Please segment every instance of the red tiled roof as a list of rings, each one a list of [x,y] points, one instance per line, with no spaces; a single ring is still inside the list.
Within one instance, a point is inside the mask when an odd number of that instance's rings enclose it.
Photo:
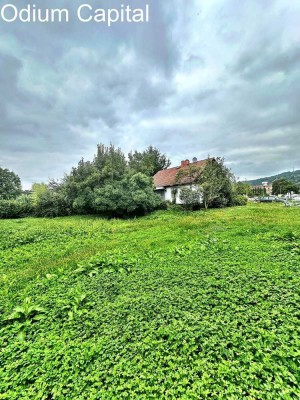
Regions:
[[[207,161],[208,160],[201,160],[193,163],[189,163],[187,166],[181,167],[180,166],[167,169],[157,172],[154,176],[154,184],[156,188],[159,187],[175,186],[179,184],[176,181],[176,177],[178,172],[187,168],[188,167],[192,166],[203,167]],[[191,183],[188,177],[187,177],[180,183]]]

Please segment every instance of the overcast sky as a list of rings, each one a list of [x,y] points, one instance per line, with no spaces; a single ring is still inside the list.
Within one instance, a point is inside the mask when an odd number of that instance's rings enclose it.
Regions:
[[[109,28],[97,23],[82,24],[74,19],[67,24],[28,24],[0,22],[0,166],[11,169],[19,175],[25,188],[36,182],[45,181],[49,178],[59,178],[82,158],[92,160],[97,143],[113,143],[127,152],[133,149],[141,150],[151,144],[166,152],[175,166],[185,158],[213,156],[223,156],[236,175],[242,179],[260,177],[300,167],[300,1],[290,0],[134,0],[126,2],[134,6],[150,4],[151,15],[149,24],[118,24]],[[38,6],[66,7],[76,10],[81,0],[35,0]],[[120,5],[120,0],[96,0],[88,3],[106,8]],[[0,0],[0,6],[9,1]],[[27,2],[17,1],[18,6]]]

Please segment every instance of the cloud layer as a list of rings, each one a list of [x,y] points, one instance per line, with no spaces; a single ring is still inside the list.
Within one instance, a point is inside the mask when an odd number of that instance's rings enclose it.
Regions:
[[[95,24],[81,24],[74,19],[67,24],[0,24],[0,165],[12,169],[20,175],[25,187],[36,181],[45,181],[50,177],[61,178],[82,156],[91,160],[98,142],[112,142],[127,151],[153,144],[169,155],[175,166],[181,159],[211,155],[224,156],[229,166],[240,178],[262,176],[299,167],[300,133],[299,93],[300,87],[300,3],[290,0],[244,0],[190,0],[188,7],[185,1],[160,2],[149,0],[152,20],[147,25],[117,24],[110,28]],[[81,2],[77,0],[64,0],[58,4],[74,11]],[[119,1],[95,0],[88,3],[102,7],[118,5]],[[142,1],[132,0],[130,4],[137,7]],[[42,0],[37,4],[42,7],[50,3]],[[0,6],[8,2],[1,0]]]

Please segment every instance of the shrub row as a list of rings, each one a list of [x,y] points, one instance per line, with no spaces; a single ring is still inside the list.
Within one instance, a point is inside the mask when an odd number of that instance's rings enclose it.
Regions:
[[[30,215],[34,212],[34,208],[30,197],[28,196],[23,195],[18,198],[14,200],[1,200],[0,203],[0,218],[16,218],[25,217]]]
[[[80,210],[77,210],[72,207],[70,207],[64,197],[59,193],[48,191],[48,192],[41,194],[36,202],[29,196],[23,195],[14,200],[0,200],[0,219],[21,218],[30,216],[54,218],[54,217],[65,216],[75,214],[81,214]],[[182,210],[182,206],[166,202],[159,204],[158,201],[155,208],[166,209],[173,209],[178,211]],[[247,198],[241,195],[237,195],[233,199],[231,206],[243,206],[247,204]],[[135,211],[139,213],[146,211],[136,207]],[[97,211],[101,213],[101,210]]]

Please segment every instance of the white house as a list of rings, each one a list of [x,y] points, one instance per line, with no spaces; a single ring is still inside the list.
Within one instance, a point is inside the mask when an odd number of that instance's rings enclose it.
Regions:
[[[187,176],[182,179],[180,185],[177,180],[177,176],[178,172],[193,166],[196,167],[204,167],[207,161],[208,160],[203,160],[197,161],[197,159],[193,157],[193,162],[186,160],[181,161],[181,165],[176,167],[170,168],[157,172],[154,177],[154,181],[155,191],[160,195],[163,200],[168,201],[175,202],[176,204],[180,204],[184,203],[180,199],[180,190],[185,187],[193,188],[193,180]]]

